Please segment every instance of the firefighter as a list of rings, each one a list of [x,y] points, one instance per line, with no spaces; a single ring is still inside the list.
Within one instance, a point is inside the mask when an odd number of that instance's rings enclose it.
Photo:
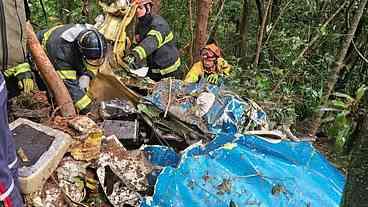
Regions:
[[[8,93],[8,98],[12,98],[18,95],[22,92],[29,95],[34,88],[33,74],[26,58],[26,50],[25,25],[26,19],[24,5],[24,1],[3,1],[1,9],[2,11],[0,27],[1,27],[1,42],[2,50],[0,51],[0,55],[2,58],[2,64],[0,67],[6,81],[6,85]],[[16,15],[16,19],[13,15]]]
[[[136,12],[138,19],[138,23],[136,26],[136,30],[135,41],[139,44],[130,51],[124,59],[124,60],[131,70],[135,70],[142,67],[145,59],[148,68],[149,68],[147,76],[153,80],[158,81],[163,78],[170,77],[181,79],[180,62],[179,52],[176,46],[174,36],[166,20],[160,16],[152,14],[152,0],[139,0],[135,2],[139,5]]]
[[[76,108],[81,113],[85,113],[89,111],[92,100],[87,91],[89,86],[90,80],[94,78],[100,65],[104,62],[107,49],[107,43],[102,34],[99,33],[96,29],[89,25],[79,24],[70,24],[66,25],[59,25],[47,30],[43,30],[37,33],[38,38],[41,43],[60,78],[62,79],[70,94]],[[40,88],[45,89],[45,87],[41,87]]]
[[[206,45],[200,52],[201,60],[195,63],[185,77],[184,82],[187,83],[195,83],[199,82],[201,78],[205,78],[207,82],[211,84],[218,85],[223,82],[223,78],[229,75],[231,70],[231,67],[224,58],[222,58],[221,50],[220,49],[215,42]]]
[[[31,92],[34,86],[32,78],[32,73],[28,63],[25,63],[26,49],[25,25],[26,21],[24,0],[2,0],[0,3],[0,62],[1,71],[0,76],[0,206],[11,207],[23,207],[23,200],[20,191],[18,179],[18,168],[19,164],[16,154],[15,146],[8,123],[7,100],[8,96],[14,96],[18,93],[20,89],[27,93]]]

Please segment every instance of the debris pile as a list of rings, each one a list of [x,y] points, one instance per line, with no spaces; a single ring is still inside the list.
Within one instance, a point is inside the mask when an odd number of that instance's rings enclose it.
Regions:
[[[112,52],[100,67],[89,91],[101,105],[93,114],[93,120],[89,116],[63,117],[55,116],[57,110],[50,113],[51,106],[36,108],[32,111],[15,109],[14,117],[26,117],[43,125],[23,119],[16,120],[11,126],[11,131],[15,134],[18,156],[22,162],[20,170],[20,179],[27,206],[44,206],[48,207],[69,206],[101,206],[105,207],[140,206],[144,207],[191,206],[339,206],[345,179],[333,166],[308,143],[290,133],[270,130],[266,113],[252,100],[240,97],[222,86],[213,85],[204,80],[194,84],[184,84],[182,80],[164,79],[157,83],[149,79],[128,76],[126,69],[122,69],[122,56],[129,44],[125,30],[129,22],[133,19],[136,7],[130,7],[128,1],[123,0],[113,1],[98,1],[105,14],[98,24],[101,32],[114,44]],[[16,135],[25,124],[35,130]],[[46,96],[38,94],[33,99],[46,102]]]
[[[105,102],[101,108],[103,112],[97,123],[86,116],[79,116],[72,118],[53,117],[47,124],[53,127],[55,131],[72,136],[73,142],[62,160],[57,161],[58,165],[42,183],[44,189],[27,193],[26,198],[28,206],[141,206],[145,207],[162,206],[191,206],[195,203],[199,206],[245,206],[251,204],[271,206],[304,206],[322,204],[326,206],[338,206],[343,191],[344,177],[306,141],[287,141],[287,136],[281,133],[267,130],[267,117],[261,108],[250,100],[243,99],[221,88],[203,83],[190,86],[182,85],[181,81],[166,79],[156,85],[152,91],[134,107],[122,99]],[[212,97],[210,104],[206,103],[206,99],[197,101],[204,95]],[[166,89],[169,84],[172,91],[168,93]],[[27,150],[23,149],[25,156],[28,156]],[[297,186],[309,186],[301,188]]]

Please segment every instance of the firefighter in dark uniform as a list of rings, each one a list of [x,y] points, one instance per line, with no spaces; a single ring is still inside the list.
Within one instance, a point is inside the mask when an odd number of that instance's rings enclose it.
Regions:
[[[139,22],[136,27],[136,31],[135,40],[138,44],[124,59],[130,69],[138,69],[143,66],[144,59],[149,67],[148,76],[153,80],[158,81],[163,78],[170,77],[181,79],[182,73],[180,70],[180,61],[179,52],[176,46],[174,36],[166,20],[160,16],[151,14],[152,4],[152,0],[139,0],[135,2],[139,5],[138,6],[136,13]]]
[[[102,34],[99,33],[96,29],[89,25],[79,24],[69,24],[67,25],[60,25],[47,30],[43,30],[37,33],[38,38],[45,50],[56,71],[66,86],[70,94],[76,108],[81,113],[87,112],[92,101],[87,92],[90,80],[95,77],[98,68],[104,61],[107,48],[107,44]],[[39,78],[37,83],[40,84]]]

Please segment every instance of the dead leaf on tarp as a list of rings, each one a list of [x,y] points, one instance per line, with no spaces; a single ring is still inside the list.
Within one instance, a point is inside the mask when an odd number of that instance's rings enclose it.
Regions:
[[[76,161],[70,158],[71,157],[66,157],[60,164],[56,172],[57,172],[57,178],[59,183],[59,187],[63,189],[63,191],[69,199],[70,199],[74,202],[79,203],[84,200],[84,199],[86,195],[86,191],[84,183],[84,179],[86,175],[87,174],[86,169],[89,164],[89,163],[81,161]]]
[[[73,119],[69,120],[69,125],[74,129],[83,134],[89,133],[90,131],[95,129],[97,128],[97,124],[91,119],[86,116],[78,116]]]
[[[77,141],[70,147],[70,152],[73,158],[77,160],[89,161],[94,160],[99,158],[101,146],[101,142],[103,135],[102,131],[99,129],[94,129],[96,130],[90,132],[85,140]]]
[[[148,188],[148,183],[146,177],[152,170],[152,165],[146,160],[143,152],[139,151],[127,151],[118,140],[115,136],[110,136],[104,140],[100,157],[98,161],[99,168],[97,170],[97,174],[100,182],[103,187],[103,189],[109,200],[114,206],[122,206],[126,204],[137,206],[140,196],[139,192],[145,192]]]

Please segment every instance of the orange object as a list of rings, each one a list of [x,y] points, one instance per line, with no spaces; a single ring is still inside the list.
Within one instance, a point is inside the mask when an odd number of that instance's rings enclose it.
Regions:
[[[221,57],[221,49],[219,47],[212,43],[213,44],[209,44],[204,47],[204,49],[207,49],[213,52],[217,57]]]

